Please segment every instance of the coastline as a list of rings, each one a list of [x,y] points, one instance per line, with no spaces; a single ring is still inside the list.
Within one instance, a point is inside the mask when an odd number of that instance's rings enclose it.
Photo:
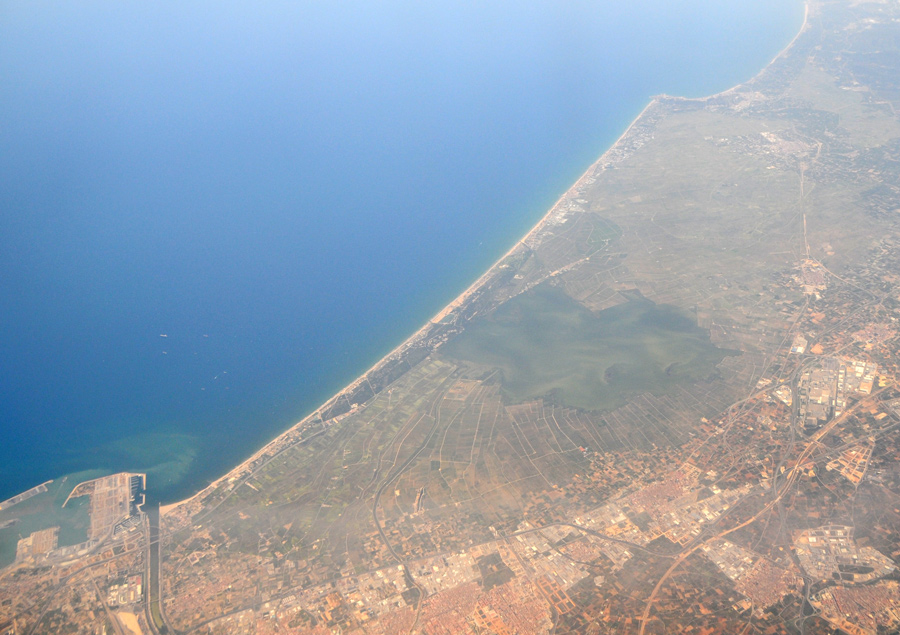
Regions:
[[[751,84],[764,74],[769,68],[789,51],[800,37],[805,33],[809,25],[810,9],[811,0],[804,0],[804,16],[800,28],[792,40],[782,49],[757,73],[749,79],[717,93],[701,97],[694,98],[661,94],[656,97],[673,101],[689,102],[703,102],[712,100],[732,94],[742,88]]]
[[[197,499],[227,480],[240,478],[251,464],[279,444],[288,436],[301,430],[307,425],[317,419],[322,411],[327,409],[344,395],[350,393],[366,381],[371,374],[378,371],[414,344],[428,332],[430,328],[464,305],[490,278],[503,261],[527,245],[528,241],[541,231],[568,200],[577,194],[578,189],[586,179],[593,177],[597,169],[611,153],[615,151],[648,111],[660,101],[653,97],[611,146],[596,160],[585,171],[560,197],[534,226],[467,288],[401,343],[378,361],[364,373],[339,391],[308,415],[292,426],[278,435],[238,465],[190,497],[176,502],[160,506],[159,511],[161,516]]]
[[[397,358],[423,338],[431,328],[459,309],[488,282],[501,264],[509,257],[524,247],[550,223],[569,199],[576,197],[585,180],[593,178],[597,171],[605,169],[602,165],[609,156],[617,151],[635,127],[640,124],[650,110],[664,100],[696,102],[707,102],[733,93],[755,81],[790,50],[808,28],[811,0],[805,0],[803,21],[800,28],[792,40],[782,49],[752,78],[712,95],[695,98],[680,97],[661,94],[653,97],[615,141],[611,144],[559,198],[532,228],[470,285],[430,319],[358,377],[324,402],[304,418],[280,433],[239,464],[188,498],[158,507],[161,517],[209,494],[225,481],[236,482],[253,471],[252,464],[274,450],[273,457],[294,444],[287,442],[289,438],[298,434],[306,427],[320,418],[322,412],[327,410],[343,397],[351,393],[378,371]],[[347,415],[339,415],[330,421],[338,420]],[[347,414],[355,412],[354,408]]]

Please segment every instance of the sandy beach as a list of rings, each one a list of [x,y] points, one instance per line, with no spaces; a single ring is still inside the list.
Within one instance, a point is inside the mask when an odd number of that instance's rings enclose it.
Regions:
[[[541,232],[569,199],[576,197],[585,180],[593,177],[599,167],[622,143],[650,109],[658,103],[660,98],[674,99],[666,94],[650,101],[617,139],[566,191],[537,223],[474,282],[428,321],[359,377],[339,391],[306,417],[277,436],[240,464],[189,498],[160,507],[160,514],[164,515],[216,488],[219,484],[230,479],[237,479],[247,471],[247,466],[274,446],[279,445],[282,439],[304,427],[343,395],[354,390],[372,373],[377,371],[419,339],[433,326],[461,307],[490,279],[497,268],[506,258],[515,253]],[[807,29],[809,16],[809,3],[805,2],[804,22],[795,37],[753,78],[713,95],[699,98],[673,98],[694,101],[706,101],[732,93],[755,80],[788,51]]]
[[[489,280],[496,269],[505,259],[525,246],[527,242],[541,232],[567,200],[575,196],[586,179],[591,178],[600,164],[616,149],[650,108],[656,104],[657,100],[653,98],[644,108],[612,145],[598,158],[554,204],[537,223],[474,282],[459,295],[399,345],[378,361],[362,375],[339,391],[306,417],[277,436],[240,464],[189,498],[173,503],[160,506],[160,514],[164,515],[216,488],[221,483],[233,478],[237,478],[246,471],[247,466],[274,446],[278,445],[283,438],[308,424],[317,417],[319,413],[345,394],[352,391],[365,381],[370,374],[378,370],[401,353],[421,337],[434,325],[462,306]]]

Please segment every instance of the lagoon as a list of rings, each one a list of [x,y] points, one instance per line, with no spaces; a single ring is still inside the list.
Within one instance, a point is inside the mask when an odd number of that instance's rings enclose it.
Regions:
[[[608,411],[625,405],[630,398],[645,393],[661,396],[676,393],[679,386],[709,380],[717,375],[716,365],[727,356],[741,354],[737,351],[717,348],[710,340],[708,332],[696,325],[696,318],[672,306],[655,304],[635,292],[623,303],[594,314],[557,287],[544,283],[504,303],[492,315],[477,319],[462,333],[441,349],[442,354],[454,359],[472,362],[499,370],[504,397],[511,403],[543,398],[560,405],[595,411]]]

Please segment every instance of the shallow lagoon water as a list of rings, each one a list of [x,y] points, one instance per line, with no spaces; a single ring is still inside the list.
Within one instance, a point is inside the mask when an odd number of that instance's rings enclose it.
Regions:
[[[588,2],[451,3],[275,2],[116,3],[37,0],[0,6],[0,321],[0,500],[54,476],[85,469],[149,471],[151,493],[166,501],[188,495],[235,464],[347,384],[452,299],[520,237],[658,92],[697,96],[719,91],[754,75],[795,35],[803,16],[800,0]]]
[[[716,374],[716,365],[726,357],[740,352],[717,348],[710,340],[708,332],[696,325],[696,319],[672,306],[656,304],[642,297],[632,297],[625,302],[595,314],[568,296],[560,289],[545,283],[508,301],[488,317],[477,320],[464,332],[441,349],[444,355],[500,369],[504,396],[513,402],[548,397],[562,405],[590,410],[608,411],[626,404],[629,398],[646,392],[659,396],[675,393],[680,385],[702,381]]]

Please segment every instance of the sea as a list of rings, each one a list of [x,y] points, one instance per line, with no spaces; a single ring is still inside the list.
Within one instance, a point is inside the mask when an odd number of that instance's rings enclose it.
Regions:
[[[33,0],[0,3],[0,500],[54,477],[83,472],[147,471],[150,497],[167,503],[192,494],[310,412],[418,329],[517,241],[598,156],[609,147],[656,93],[697,97],[722,91],[755,75],[795,36],[804,18],[801,0],[497,0],[486,2],[388,0],[138,1]]]

